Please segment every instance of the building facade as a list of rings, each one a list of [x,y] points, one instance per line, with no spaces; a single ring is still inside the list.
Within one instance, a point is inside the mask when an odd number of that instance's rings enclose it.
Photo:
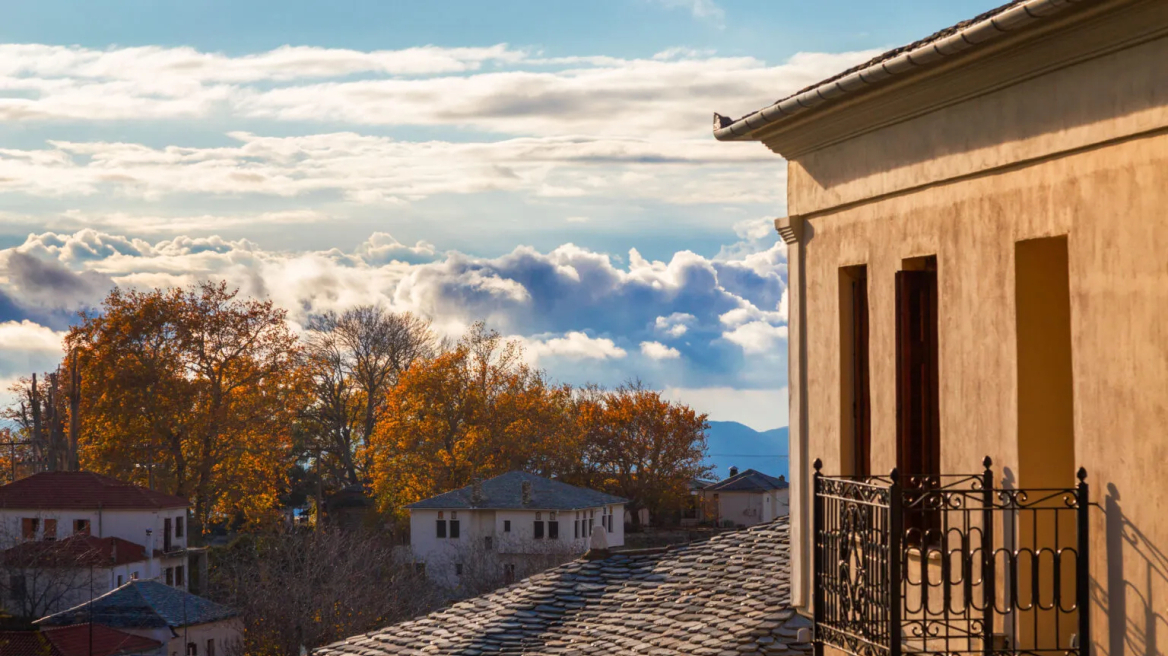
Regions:
[[[409,505],[411,546],[415,562],[424,566],[428,576],[451,586],[457,586],[474,579],[513,581],[588,551],[595,532],[604,531],[607,547],[624,545],[624,499],[522,472],[509,473]]]
[[[187,549],[188,500],[88,472],[42,472],[0,487],[0,566],[7,575],[0,580],[0,606],[15,615],[31,611],[38,616],[67,608],[115,589],[131,579],[155,579],[186,590],[190,576]]]
[[[878,551],[892,534],[904,550],[870,563],[873,579],[893,577],[891,592],[909,599],[925,574],[938,584],[928,599],[953,603],[949,631],[966,632],[968,640],[948,652],[1008,649],[1070,653],[1156,653],[1168,595],[1165,455],[1168,445],[1162,429],[1168,416],[1168,83],[1168,3],[1156,0],[1018,0],[834,77],[737,121],[714,115],[719,140],[758,140],[788,160],[787,212],[775,225],[788,245],[793,588],[796,603],[807,613],[834,613],[824,585],[833,555],[841,562]],[[844,530],[860,530],[832,513],[864,499],[881,510],[858,542],[832,541]],[[900,617],[922,631],[934,627],[918,599]],[[858,614],[885,623],[890,608],[875,606]],[[884,654],[886,637],[868,636],[867,649]],[[855,653],[865,650],[855,643],[826,645]],[[824,640],[835,627],[825,621],[816,631]],[[959,498],[983,510],[948,506]],[[1065,610],[1044,610],[1057,597]],[[896,628],[880,635],[913,635]]]

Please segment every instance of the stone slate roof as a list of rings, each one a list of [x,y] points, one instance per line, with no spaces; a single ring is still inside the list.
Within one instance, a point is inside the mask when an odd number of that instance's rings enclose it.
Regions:
[[[91,615],[93,623],[121,629],[132,629],[175,628],[213,622],[235,617],[238,613],[230,608],[153,580],[131,580],[122,586],[79,606],[40,619],[34,622],[42,627],[61,626],[88,623]]]
[[[625,499],[604,493],[571,485],[520,471],[512,471],[482,482],[482,499],[476,503],[472,502],[472,486],[468,486],[407,505],[406,509],[477,509],[500,510],[527,509],[552,510],[574,510],[605,505],[626,503]],[[531,503],[524,504],[522,497],[522,482],[531,482]]]
[[[774,477],[764,474],[753,469],[748,469],[736,475],[705,487],[703,491],[720,492],[763,492],[778,489],[789,489],[789,483],[782,477]]]
[[[144,509],[185,508],[190,505],[186,498],[170,495],[91,472],[41,472],[0,487],[0,508],[49,510]]]
[[[458,603],[442,611],[317,649],[315,656],[439,655],[444,656],[514,655],[727,656],[803,656],[811,652],[811,644],[796,642],[801,628],[810,627],[810,622],[790,609],[788,526],[786,517],[770,523],[721,534],[709,540],[653,550],[618,552],[599,560],[577,560],[536,575],[489,594]]]

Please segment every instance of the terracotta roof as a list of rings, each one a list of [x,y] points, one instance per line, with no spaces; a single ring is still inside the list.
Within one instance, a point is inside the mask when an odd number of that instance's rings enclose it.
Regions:
[[[115,509],[145,509],[182,508],[190,506],[188,500],[182,497],[170,495],[91,472],[42,472],[0,487],[0,508],[48,510]]]
[[[735,120],[714,113],[714,136],[720,140],[751,139],[754,131],[833,100],[886,82],[901,75],[932,65],[1039,22],[1070,7],[1088,4],[1092,0],[1013,0],[994,9],[936,32],[929,36],[904,46],[890,50],[868,61],[780,99],[771,105]]]
[[[111,627],[129,629],[174,628],[218,621],[238,616],[235,610],[174,587],[152,580],[131,580],[120,587],[76,607],[37,620],[33,623],[42,627],[63,626],[88,622],[92,613],[92,621]]]
[[[62,656],[116,656],[141,653],[155,650],[162,646],[161,642],[148,638],[131,634],[102,625],[94,624],[91,632],[88,623],[69,626],[44,629],[42,633],[52,644]]]
[[[810,622],[790,608],[789,581],[788,524],[784,517],[771,523],[721,534],[711,539],[662,549],[620,552],[599,560],[577,560],[536,575],[492,593],[460,602],[441,611],[317,649],[316,656],[362,655],[367,656],[432,654],[438,656],[492,654],[554,655],[711,656],[722,654],[803,656],[811,652],[811,644],[796,642]]]
[[[45,635],[37,631],[0,631],[0,653],[4,656],[65,656],[48,639]]]
[[[59,541],[35,541],[25,542],[0,552],[0,562],[23,565],[34,563],[44,567],[61,566],[65,567],[86,566],[90,564],[106,566],[146,561],[146,552],[145,547],[124,539],[115,537],[100,538],[92,536],[75,535]],[[165,557],[165,553],[156,549],[153,554],[157,558]]]
[[[571,510],[626,503],[625,499],[601,492],[571,485],[520,471],[512,471],[481,482],[482,500],[473,500],[473,486],[468,486],[407,505],[407,509],[518,509]],[[531,483],[531,498],[529,503],[523,503],[522,491],[524,483]]]
[[[705,487],[703,491],[722,492],[753,491],[762,492],[772,490],[790,488],[788,483],[783,476],[775,478],[752,469],[748,469],[733,476]]]

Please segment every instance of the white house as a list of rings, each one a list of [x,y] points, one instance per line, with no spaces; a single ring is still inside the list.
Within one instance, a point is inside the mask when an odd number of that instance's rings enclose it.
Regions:
[[[67,610],[40,619],[33,622],[43,630],[53,627],[92,623],[154,640],[166,645],[166,653],[172,656],[229,656],[242,653],[243,626],[236,611],[185,591],[156,581],[132,580],[110,592]]]
[[[789,515],[789,483],[781,476],[776,478],[751,469],[740,472],[734,466],[730,470],[730,477],[702,488],[701,493],[706,501],[707,507],[714,511],[716,523],[720,525],[745,526],[771,522],[776,518]]]
[[[132,579],[155,579],[186,590],[190,573],[187,551],[187,516],[189,504],[185,498],[169,495],[90,472],[42,472],[0,487],[0,564],[9,574],[0,578],[0,606],[15,614],[42,614],[56,611],[110,591]],[[63,586],[73,588],[64,595]]]
[[[472,577],[512,581],[587,551],[594,531],[604,531],[607,545],[613,547],[624,545],[624,499],[523,472],[514,471],[409,505],[413,558],[436,580],[455,586],[466,583]]]

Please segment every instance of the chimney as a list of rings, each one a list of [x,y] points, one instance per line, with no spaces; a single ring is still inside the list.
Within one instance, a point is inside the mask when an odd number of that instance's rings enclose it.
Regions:
[[[532,501],[532,485],[530,481],[523,481],[521,485],[522,497],[522,505],[529,505]]]
[[[477,506],[483,502],[483,496],[482,483],[481,479],[476,476],[472,481],[471,502],[472,505]]]
[[[146,557],[146,567],[145,578],[148,579],[153,578],[154,556],[154,539],[152,533],[152,529],[146,529],[146,539],[145,543]]]
[[[732,477],[738,475],[739,471],[737,467],[735,466],[731,466],[729,470],[729,476]]]

